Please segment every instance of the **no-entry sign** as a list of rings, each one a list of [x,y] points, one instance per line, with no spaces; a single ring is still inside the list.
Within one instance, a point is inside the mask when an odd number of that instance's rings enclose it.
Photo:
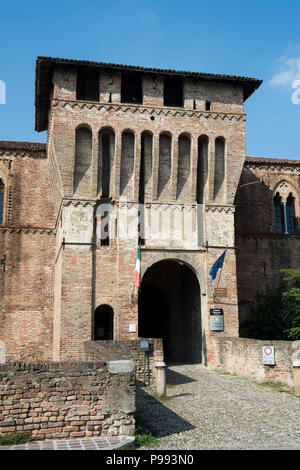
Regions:
[[[262,349],[262,358],[263,364],[272,365],[276,364],[275,363],[274,347],[272,346],[263,346]]]

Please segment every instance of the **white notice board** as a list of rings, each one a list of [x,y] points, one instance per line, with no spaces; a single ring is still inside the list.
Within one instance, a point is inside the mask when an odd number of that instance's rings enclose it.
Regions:
[[[274,365],[275,363],[274,346],[263,346],[262,349],[262,358],[263,364],[270,365]]]

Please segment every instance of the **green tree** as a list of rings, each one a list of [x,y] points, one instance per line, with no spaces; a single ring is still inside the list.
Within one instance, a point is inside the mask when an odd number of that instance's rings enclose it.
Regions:
[[[300,269],[293,270],[291,269],[280,269],[281,279],[277,288],[269,288],[263,293],[258,294],[256,304],[253,310],[253,327],[249,336],[256,339],[283,340],[296,340],[300,339]]]
[[[284,331],[288,339],[293,340],[300,340],[300,269],[283,269],[279,271],[283,274],[283,280],[288,283],[288,288],[283,292],[283,296],[288,302],[293,313],[293,317],[289,328]]]

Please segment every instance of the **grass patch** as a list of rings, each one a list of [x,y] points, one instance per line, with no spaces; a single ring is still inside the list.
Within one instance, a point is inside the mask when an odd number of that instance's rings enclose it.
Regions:
[[[273,381],[267,380],[269,381],[257,382],[257,384],[263,387],[271,388],[273,390],[293,395],[294,393],[292,388],[285,384],[278,381]]]
[[[136,440],[134,445],[127,445],[120,448],[119,450],[135,450],[141,447],[152,447],[158,444],[159,440],[157,439],[155,431],[147,426],[143,420],[141,419],[139,415],[136,415],[136,420],[135,433],[134,435]]]
[[[21,444],[29,442],[33,440],[29,434],[25,432],[10,432],[12,433],[8,433],[0,438],[0,446],[8,446]]]
[[[267,380],[262,382],[256,381],[253,379],[249,377],[245,376],[239,376],[235,373],[225,372],[221,372],[215,371],[221,374],[219,375],[235,376],[238,378],[243,380],[243,381],[271,389],[282,393],[286,393],[290,395],[294,395],[294,389],[286,384],[282,383],[283,382]]]

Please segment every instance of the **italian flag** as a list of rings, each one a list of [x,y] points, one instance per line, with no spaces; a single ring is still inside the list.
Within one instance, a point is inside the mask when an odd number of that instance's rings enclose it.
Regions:
[[[141,257],[140,248],[139,248],[136,262],[135,266],[133,283],[138,287],[140,286],[141,267]]]

